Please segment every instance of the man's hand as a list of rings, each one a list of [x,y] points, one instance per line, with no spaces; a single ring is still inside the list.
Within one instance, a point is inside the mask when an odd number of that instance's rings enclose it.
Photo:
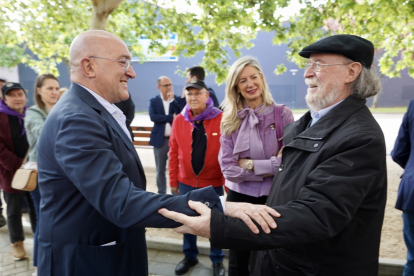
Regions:
[[[210,238],[210,227],[211,209],[204,204],[200,202],[190,201],[188,203],[189,207],[194,210],[201,215],[197,217],[191,217],[183,214],[168,210],[164,208],[157,210],[160,214],[175,221],[183,224],[183,226],[173,229],[179,233],[187,233],[204,237]]]
[[[275,217],[279,217],[281,216],[276,210],[265,205],[256,205],[248,203],[228,202],[226,202],[225,214],[232,217],[241,219],[250,229],[253,233],[258,234],[259,230],[255,224],[253,223],[252,219],[256,221],[260,225],[264,232],[268,234],[271,232],[270,228],[275,229],[277,226],[275,220],[271,216]]]
[[[179,187],[178,186],[176,187],[171,187],[171,192],[176,193],[174,194],[179,195]]]
[[[167,97],[168,101],[170,101],[174,99],[174,92],[173,91],[169,91],[168,93],[167,91]]]

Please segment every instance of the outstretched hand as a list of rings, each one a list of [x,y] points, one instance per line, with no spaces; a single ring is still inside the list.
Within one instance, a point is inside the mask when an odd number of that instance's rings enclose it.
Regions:
[[[201,215],[196,217],[191,217],[183,214],[168,210],[164,208],[157,210],[160,214],[175,221],[183,224],[183,226],[173,229],[179,233],[187,233],[204,237],[210,238],[210,227],[211,209],[201,202],[197,202],[190,200],[188,203],[189,207],[194,210]]]
[[[281,216],[276,210],[265,205],[256,205],[248,203],[230,202],[226,202],[225,214],[232,217],[241,219],[250,229],[253,233],[258,234],[259,230],[253,222],[253,220],[257,222],[261,227],[265,233],[269,234],[271,232],[270,228],[275,229],[277,225],[273,217],[279,217]]]

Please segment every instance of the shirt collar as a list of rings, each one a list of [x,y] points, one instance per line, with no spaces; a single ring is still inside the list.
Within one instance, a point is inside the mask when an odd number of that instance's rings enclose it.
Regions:
[[[123,114],[122,111],[115,105],[110,103],[105,99],[99,95],[83,85],[77,84],[82,87],[94,96],[97,101],[112,115],[116,113],[117,113],[121,112],[121,114]]]
[[[311,114],[312,120],[311,126],[313,125],[324,116],[331,110],[336,106],[344,100],[341,100],[341,101],[333,105],[321,110],[317,112],[315,112],[311,110]]]

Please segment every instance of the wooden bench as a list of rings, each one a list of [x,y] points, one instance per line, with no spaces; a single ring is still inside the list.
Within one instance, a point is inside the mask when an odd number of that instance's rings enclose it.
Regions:
[[[134,139],[133,143],[135,147],[141,147],[148,148],[152,148],[152,147],[149,143],[152,127],[144,126],[131,126],[132,131],[134,136]]]

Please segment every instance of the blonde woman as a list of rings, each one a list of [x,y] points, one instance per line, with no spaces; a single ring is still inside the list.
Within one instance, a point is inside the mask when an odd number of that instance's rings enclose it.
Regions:
[[[38,76],[35,82],[34,93],[35,102],[36,104],[27,109],[25,124],[27,134],[27,138],[30,147],[29,154],[29,162],[36,162],[37,156],[36,142],[40,134],[47,116],[59,98],[59,89],[60,87],[58,79],[52,74],[43,74]],[[38,185],[34,191],[30,192],[36,211],[36,228],[34,236],[33,265],[36,269],[37,265],[37,244],[39,215],[40,195],[39,188]]]
[[[219,161],[225,180],[225,185],[228,189],[227,201],[238,202],[247,202],[255,204],[265,204],[270,189],[274,174],[276,173],[281,162],[281,157],[277,156],[282,146],[282,127],[294,121],[292,111],[284,105],[276,105],[273,99],[261,68],[258,62],[255,58],[247,56],[239,59],[231,66],[226,83],[225,98],[223,104],[224,111],[221,126],[221,148],[219,154]],[[239,275],[249,275],[248,263],[249,264],[250,251],[230,250],[229,259],[229,276]]]

